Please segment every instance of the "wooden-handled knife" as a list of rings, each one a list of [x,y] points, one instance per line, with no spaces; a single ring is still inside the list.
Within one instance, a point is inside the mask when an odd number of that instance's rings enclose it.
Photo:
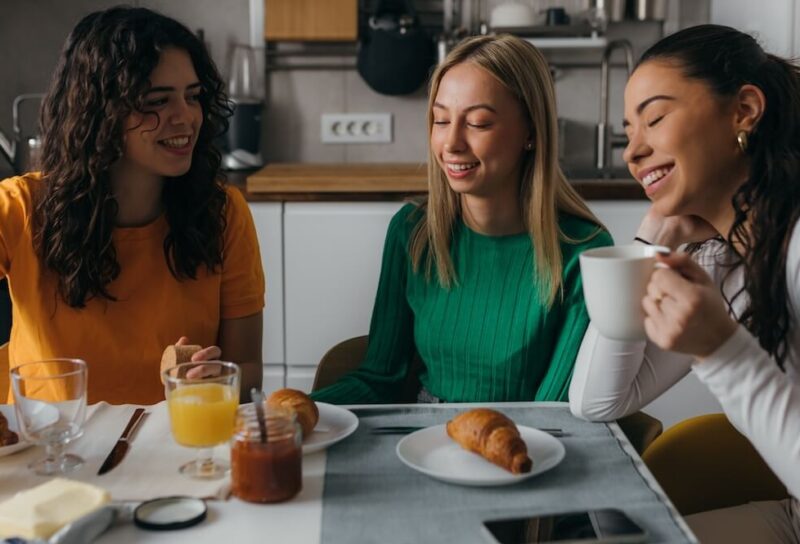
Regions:
[[[137,408],[134,412],[120,437],[104,461],[97,474],[102,475],[108,472],[117,466],[123,459],[129,450],[130,444],[129,439],[141,421],[146,412],[144,408]]]

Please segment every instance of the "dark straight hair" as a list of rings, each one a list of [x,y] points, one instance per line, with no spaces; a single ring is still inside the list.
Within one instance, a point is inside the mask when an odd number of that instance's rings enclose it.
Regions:
[[[749,179],[736,191],[731,203],[735,211],[735,219],[726,239],[741,244],[738,263],[744,266],[744,287],[733,296],[729,303],[743,292],[749,296],[748,307],[738,319],[759,339],[761,346],[771,354],[782,369],[786,358],[788,329],[792,318],[787,290],[786,262],[790,238],[800,211],[800,70],[797,65],[779,57],[765,52],[752,36],[729,27],[714,25],[701,25],[682,30],[659,41],[642,55],[638,65],[655,60],[675,63],[686,77],[704,82],[720,98],[731,98],[746,84],[757,86],[765,94],[766,108],[756,127],[748,136],[747,154],[750,161]]]

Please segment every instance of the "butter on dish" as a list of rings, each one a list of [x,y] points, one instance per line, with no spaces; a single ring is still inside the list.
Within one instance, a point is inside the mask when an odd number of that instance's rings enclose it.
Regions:
[[[47,538],[64,526],[108,503],[111,498],[108,492],[98,487],[84,483],[61,478],[56,478],[43,484],[18,493],[0,504],[0,537]]]

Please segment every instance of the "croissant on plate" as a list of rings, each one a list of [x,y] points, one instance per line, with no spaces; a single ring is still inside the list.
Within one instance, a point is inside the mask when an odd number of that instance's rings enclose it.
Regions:
[[[267,407],[280,407],[296,412],[297,421],[301,426],[304,439],[311,434],[319,419],[319,412],[315,402],[307,395],[303,392],[298,390],[287,388],[276,390],[271,394],[267,400]]]
[[[494,410],[483,408],[478,408],[461,413],[449,421],[446,426],[448,436],[461,445],[464,449],[478,454],[495,464],[515,474],[528,473],[532,467],[532,461],[528,455],[526,443],[521,439],[518,429],[513,421],[503,414]]]

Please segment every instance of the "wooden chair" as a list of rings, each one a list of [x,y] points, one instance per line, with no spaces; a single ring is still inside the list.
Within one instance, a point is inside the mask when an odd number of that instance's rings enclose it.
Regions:
[[[648,467],[682,515],[745,504],[750,501],[783,499],[788,497],[787,489],[774,474],[748,440],[733,427],[724,414],[710,414],[691,418],[677,424],[669,429],[649,446],[642,457]]]
[[[335,382],[346,373],[357,368],[363,360],[367,348],[368,336],[359,336],[344,341],[332,347],[322,358],[317,368],[312,390],[315,391]],[[661,434],[663,428],[660,421],[642,412],[638,412],[617,421],[619,425],[640,455],[653,440]],[[419,371],[423,364],[419,357],[415,355],[405,382],[400,402],[414,403],[421,386],[418,377]]]
[[[317,368],[312,388],[312,392],[334,383],[347,372],[357,369],[363,360],[367,350],[368,335],[348,339],[330,348],[323,356]],[[403,387],[403,391],[398,401],[402,403],[414,403],[421,387],[418,376],[422,363],[416,353],[409,368]]]
[[[9,368],[10,370],[8,343],[0,344],[0,404],[4,404],[8,402],[9,380]]]

